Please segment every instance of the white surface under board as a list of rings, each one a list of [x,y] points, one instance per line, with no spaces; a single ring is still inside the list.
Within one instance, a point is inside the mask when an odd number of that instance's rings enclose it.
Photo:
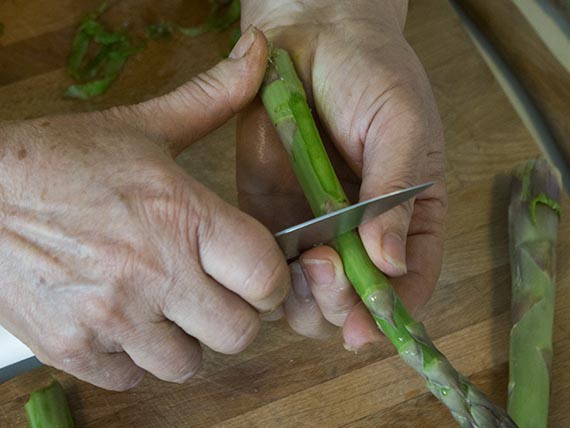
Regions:
[[[0,327],[0,369],[22,361],[31,357],[34,355],[30,349],[1,326]]]

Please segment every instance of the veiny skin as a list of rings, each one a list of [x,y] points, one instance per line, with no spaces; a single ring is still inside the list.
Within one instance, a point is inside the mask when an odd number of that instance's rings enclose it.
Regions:
[[[334,165],[349,196],[362,200],[428,181],[436,184],[416,198],[362,227],[361,233],[366,249],[377,266],[393,278],[393,285],[408,308],[413,311],[426,302],[432,293],[440,273],[447,202],[444,178],[444,144],[442,128],[432,92],[424,70],[402,34],[407,8],[407,0],[358,0],[347,2],[333,2],[326,0],[243,0],[242,27],[252,24],[263,30],[274,44],[289,51],[295,62],[323,131],[329,137],[328,148]],[[377,329],[344,275],[340,259],[332,248],[324,246],[307,252],[292,267],[293,290],[283,307],[291,327],[300,333],[313,337],[329,336],[337,326],[342,326],[345,346],[350,349],[357,349],[380,339]],[[294,176],[285,152],[258,98],[241,116],[238,128],[238,181],[241,207],[274,231],[309,218],[310,212]]]

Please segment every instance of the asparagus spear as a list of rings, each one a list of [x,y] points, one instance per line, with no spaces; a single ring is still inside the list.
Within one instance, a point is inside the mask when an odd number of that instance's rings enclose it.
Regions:
[[[510,360],[508,412],[521,428],[538,428],[547,426],[548,416],[550,373],[552,350],[552,328],[554,312],[555,276],[555,258],[558,222],[560,211],[560,179],[549,166],[546,160],[533,160],[514,169],[511,199],[509,210],[509,237],[512,279],[512,315],[513,325],[510,337]]]
[[[30,395],[29,401],[25,404],[25,409],[28,419],[30,428],[73,428],[74,424],[71,415],[65,396],[63,388],[57,380],[54,380],[50,386],[34,392]]]
[[[448,360],[435,347],[422,324],[412,318],[394,291],[388,279],[374,264],[369,257],[357,232],[350,232],[338,237],[333,244],[342,259],[346,275],[371,314],[380,330],[390,339],[403,359],[424,378],[430,391],[447,406],[458,423],[464,427],[516,427],[504,410],[495,405],[452,367]],[[265,107],[290,158],[296,176],[315,215],[322,215],[350,204],[337,178],[323,145],[306,99],[306,95],[288,53],[280,49],[273,49],[261,92]]]

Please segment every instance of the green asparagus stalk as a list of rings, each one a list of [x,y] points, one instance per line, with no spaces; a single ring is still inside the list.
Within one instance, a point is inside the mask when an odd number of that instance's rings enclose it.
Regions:
[[[54,380],[49,386],[40,390],[33,392],[25,405],[25,409],[30,428],[74,428],[73,420],[68,406],[63,388],[57,380]]]
[[[400,356],[425,379],[428,389],[447,406],[458,423],[464,427],[516,427],[504,410],[493,404],[489,399],[453,368],[445,356],[436,349],[422,324],[412,318],[394,291],[389,281],[370,259],[357,232],[351,232],[339,236],[333,244],[340,255],[347,276],[374,319],[379,328],[395,346]],[[323,145],[306,99],[306,95],[288,53],[279,49],[273,49],[261,92],[265,107],[289,156],[297,178],[315,215],[320,216],[350,204],[337,178]]]
[[[547,427],[550,384],[550,370],[552,354],[552,329],[554,313],[555,278],[555,259],[558,223],[560,212],[560,179],[549,166],[546,160],[534,160],[516,168],[513,174],[512,191],[509,209],[509,235],[512,281],[512,319],[513,325],[510,336],[510,351],[508,412],[520,428],[534,428]]]

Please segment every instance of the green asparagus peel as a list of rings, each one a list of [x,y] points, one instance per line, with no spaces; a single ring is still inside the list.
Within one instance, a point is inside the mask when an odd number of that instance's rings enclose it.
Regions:
[[[128,58],[142,50],[144,46],[134,47],[127,34],[109,32],[99,20],[100,16],[108,9],[105,2],[97,11],[87,16],[82,22],[74,39],[70,55],[68,59],[68,70],[71,76],[76,80],[77,84],[70,86],[66,92],[66,96],[76,98],[87,99],[104,93],[117,78]],[[96,45],[96,53],[89,58],[88,54],[91,45]]]
[[[241,5],[240,0],[231,0],[227,1],[219,0],[210,0],[210,11],[206,22],[200,25],[192,27],[184,27],[176,25],[177,30],[186,36],[195,37],[211,31],[218,32],[223,32],[232,26],[235,22],[239,21],[241,12]]]
[[[50,386],[32,393],[28,401],[25,405],[25,409],[30,428],[73,428],[74,424],[72,418],[65,396],[63,388],[59,382],[54,379]]]
[[[240,0],[210,0],[210,11],[207,19],[203,24],[191,27],[184,27],[178,24],[171,22],[160,22],[149,25],[146,29],[147,38],[153,40],[169,38],[175,31],[189,37],[196,37],[209,32],[222,32],[227,30],[239,21],[241,12],[241,5]],[[232,30],[229,36],[229,43],[230,49],[222,56],[227,57],[241,35],[240,26],[236,26]]]
[[[536,208],[537,204],[543,204],[549,207],[554,211],[555,211],[558,216],[561,216],[561,207],[559,202],[547,196],[543,193],[539,193],[538,195],[531,200],[529,204],[530,214],[531,219],[534,225],[536,222]]]
[[[464,427],[515,427],[507,413],[495,405],[481,392],[453,368],[449,362],[435,347],[422,324],[412,318],[394,291],[389,281],[370,259],[357,232],[350,232],[338,237],[333,244],[342,259],[346,275],[365,304],[380,330],[390,339],[403,359],[424,378],[430,391],[447,406],[456,420]],[[279,49],[273,49],[261,92],[265,107],[289,156],[297,178],[315,215],[322,215],[350,204],[337,178],[323,145],[306,99],[306,95],[288,53]]]
[[[546,160],[534,160],[515,168],[513,175],[512,190],[509,211],[509,235],[512,281],[512,317],[513,325],[510,336],[509,394],[508,412],[520,428],[538,428],[547,426],[550,386],[550,370],[552,354],[552,329],[554,313],[555,279],[555,262],[557,233],[560,211],[560,179],[549,166]]]

